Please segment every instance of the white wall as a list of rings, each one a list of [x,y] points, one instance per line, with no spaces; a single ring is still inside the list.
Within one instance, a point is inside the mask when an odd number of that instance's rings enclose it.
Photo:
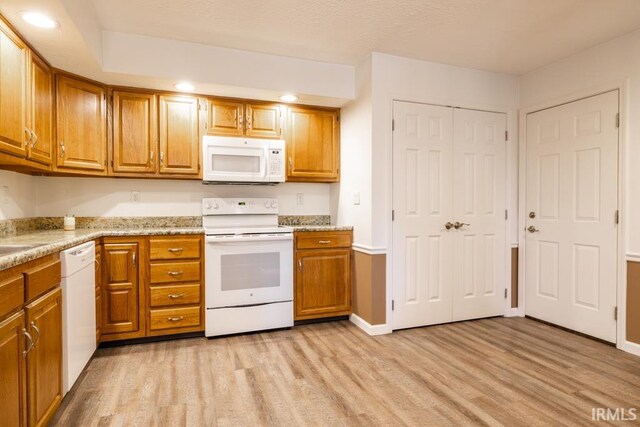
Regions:
[[[518,77],[514,76],[452,66],[376,53],[372,57],[373,126],[372,133],[373,161],[372,176],[372,246],[387,248],[391,231],[389,225],[392,207],[390,187],[392,172],[391,168],[392,140],[391,125],[393,100],[401,100],[507,112],[507,127],[509,131],[508,152],[508,205],[511,212],[511,242],[517,242],[517,209],[517,112],[519,100],[518,91]]]
[[[355,245],[370,246],[372,239],[371,215],[372,201],[371,169],[372,163],[371,135],[372,129],[371,66],[371,56],[356,69],[356,99],[345,106],[341,112],[341,182],[331,186],[332,208],[332,218],[336,218],[336,224],[354,226],[354,241]],[[360,205],[354,204],[354,197],[358,193],[360,198]]]
[[[201,216],[201,201],[203,197],[276,197],[280,203],[280,215],[330,215],[329,184],[286,183],[275,186],[209,186],[197,181],[123,179],[55,177],[37,177],[37,216],[62,216],[66,214],[81,216]],[[131,202],[131,191],[140,191],[140,202],[136,203]],[[297,205],[296,196],[299,192],[303,194],[303,205]]]
[[[36,178],[29,175],[0,170],[0,220],[32,217],[36,215]]]
[[[521,93],[521,106],[525,108],[531,106],[573,96],[578,93],[583,97],[585,91],[596,93],[604,86],[614,86],[623,80],[628,82],[628,96],[627,115],[621,126],[627,130],[627,137],[623,144],[626,176],[623,184],[625,189],[625,208],[624,213],[626,232],[626,249],[628,254],[640,254],[640,193],[637,186],[640,181],[640,147],[637,143],[640,133],[640,30],[602,44],[522,76],[520,89]]]

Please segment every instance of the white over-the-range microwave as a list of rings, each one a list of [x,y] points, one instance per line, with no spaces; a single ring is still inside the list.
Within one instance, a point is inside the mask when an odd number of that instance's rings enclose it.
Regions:
[[[203,136],[203,182],[209,184],[276,184],[285,181],[285,140],[277,140],[235,137]]]

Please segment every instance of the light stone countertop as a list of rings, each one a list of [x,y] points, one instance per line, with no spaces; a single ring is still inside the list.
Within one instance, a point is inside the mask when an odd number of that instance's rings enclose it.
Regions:
[[[327,231],[352,231],[354,227],[350,226],[326,225],[302,225],[298,226],[292,226],[294,231],[309,232],[313,232],[318,231],[316,232]]]

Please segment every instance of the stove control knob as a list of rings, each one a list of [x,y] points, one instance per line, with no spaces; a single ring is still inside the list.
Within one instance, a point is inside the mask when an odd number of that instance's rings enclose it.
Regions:
[[[217,209],[219,208],[219,204],[218,201],[214,200],[213,203],[213,209]]]
[[[206,203],[205,201],[205,209],[209,210],[213,207],[212,206],[211,202],[207,201]]]
[[[270,206],[269,201],[266,201],[264,202],[265,208],[269,208]]]
[[[270,207],[274,209],[277,207],[277,202],[274,200],[273,199],[270,203]]]

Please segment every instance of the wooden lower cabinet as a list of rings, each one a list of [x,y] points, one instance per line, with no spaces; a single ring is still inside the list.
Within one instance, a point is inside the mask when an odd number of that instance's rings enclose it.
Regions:
[[[0,323],[0,397],[0,413],[2,417],[0,425],[13,426],[25,426],[27,415],[26,392],[26,360],[23,354],[25,350],[25,315],[23,310]]]
[[[95,294],[96,316],[96,343],[99,343],[101,339],[102,311],[102,250],[102,244],[96,244],[95,251]]]
[[[33,344],[27,355],[27,366],[28,390],[27,394],[28,424],[32,426],[46,425],[53,416],[62,400],[62,295],[61,288],[57,288],[25,307],[27,327],[33,339]]]
[[[296,232],[294,312],[294,320],[300,320],[347,315],[351,314],[351,232]]]

